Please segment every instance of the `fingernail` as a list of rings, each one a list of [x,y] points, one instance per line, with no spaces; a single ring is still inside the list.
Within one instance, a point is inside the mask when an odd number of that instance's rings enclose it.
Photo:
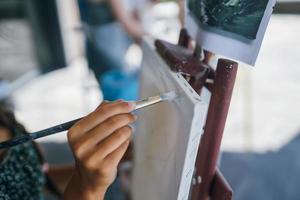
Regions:
[[[134,110],[136,106],[135,102],[127,102],[131,109],[132,110]]]

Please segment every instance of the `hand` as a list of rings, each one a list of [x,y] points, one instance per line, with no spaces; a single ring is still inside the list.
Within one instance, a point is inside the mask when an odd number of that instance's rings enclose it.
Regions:
[[[123,156],[129,144],[132,131],[128,125],[136,120],[136,116],[135,116],[129,112],[134,111],[134,105],[130,103],[119,101],[112,103],[103,103],[93,112],[73,126],[68,133],[68,140],[74,155],[76,162],[76,169],[74,174],[69,183],[64,196],[67,199],[71,199],[76,197],[76,199],[103,199],[106,190],[116,177],[117,169],[118,164]],[[76,196],[73,192],[78,193]]]
[[[124,2],[119,0],[109,0],[108,2],[110,5],[115,16],[128,34],[132,37],[135,42],[139,43],[142,41],[142,37],[146,34],[141,23],[140,22],[137,18],[139,18],[137,16],[133,16],[132,14],[127,12],[125,8],[124,10]]]
[[[136,43],[141,43],[143,36],[147,35],[146,34],[146,33],[143,28],[138,22],[134,22],[132,21],[126,28],[125,26],[125,30],[127,27],[127,31],[128,33]]]

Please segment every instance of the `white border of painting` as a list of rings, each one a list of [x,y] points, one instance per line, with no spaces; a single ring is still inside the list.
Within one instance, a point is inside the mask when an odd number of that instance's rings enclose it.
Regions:
[[[256,39],[248,43],[229,37],[223,35],[217,34],[211,31],[201,29],[197,24],[194,19],[190,14],[190,12],[187,5],[189,0],[186,0],[185,19],[185,26],[192,38],[196,40],[203,48],[214,53],[236,60],[241,61],[250,65],[254,66],[265,34],[266,30],[268,24],[276,2],[276,0],[269,0],[265,13],[260,25],[257,35]]]

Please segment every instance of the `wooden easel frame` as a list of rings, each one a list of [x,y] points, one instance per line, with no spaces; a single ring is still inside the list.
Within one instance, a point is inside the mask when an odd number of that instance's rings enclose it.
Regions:
[[[232,189],[217,168],[217,164],[222,138],[230,103],[237,72],[238,64],[233,61],[225,59],[219,59],[216,70],[213,70],[210,66],[210,72],[205,79],[208,77],[212,82],[205,82],[205,86],[212,93],[206,122],[198,151],[195,168],[193,183],[191,191],[191,200],[205,200],[209,199],[214,200],[228,200],[232,199]],[[209,54],[206,51],[204,60],[200,61],[197,57],[199,54],[198,48],[190,55],[184,51],[180,51],[176,48],[170,48],[169,50],[179,63],[174,66],[179,66],[180,70],[186,67],[193,73],[194,73],[200,70],[194,69],[202,65],[206,67],[208,66]],[[183,29],[180,34],[178,46],[188,49],[191,39],[185,29]],[[164,57],[167,63],[172,63],[168,58],[168,54],[165,54],[168,49],[157,49],[160,54]],[[201,84],[195,84],[195,79],[192,85],[197,92]],[[195,59],[193,57],[197,58],[199,62],[195,63]],[[179,69],[173,66],[172,70]],[[189,74],[192,76],[197,76],[197,74]],[[206,75],[200,69],[203,76]],[[179,56],[175,56],[177,52]]]

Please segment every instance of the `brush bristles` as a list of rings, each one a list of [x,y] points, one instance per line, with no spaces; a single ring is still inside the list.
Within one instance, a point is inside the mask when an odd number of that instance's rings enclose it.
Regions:
[[[161,95],[161,99],[164,101],[167,100],[171,100],[175,99],[178,95],[175,91],[172,91]]]

